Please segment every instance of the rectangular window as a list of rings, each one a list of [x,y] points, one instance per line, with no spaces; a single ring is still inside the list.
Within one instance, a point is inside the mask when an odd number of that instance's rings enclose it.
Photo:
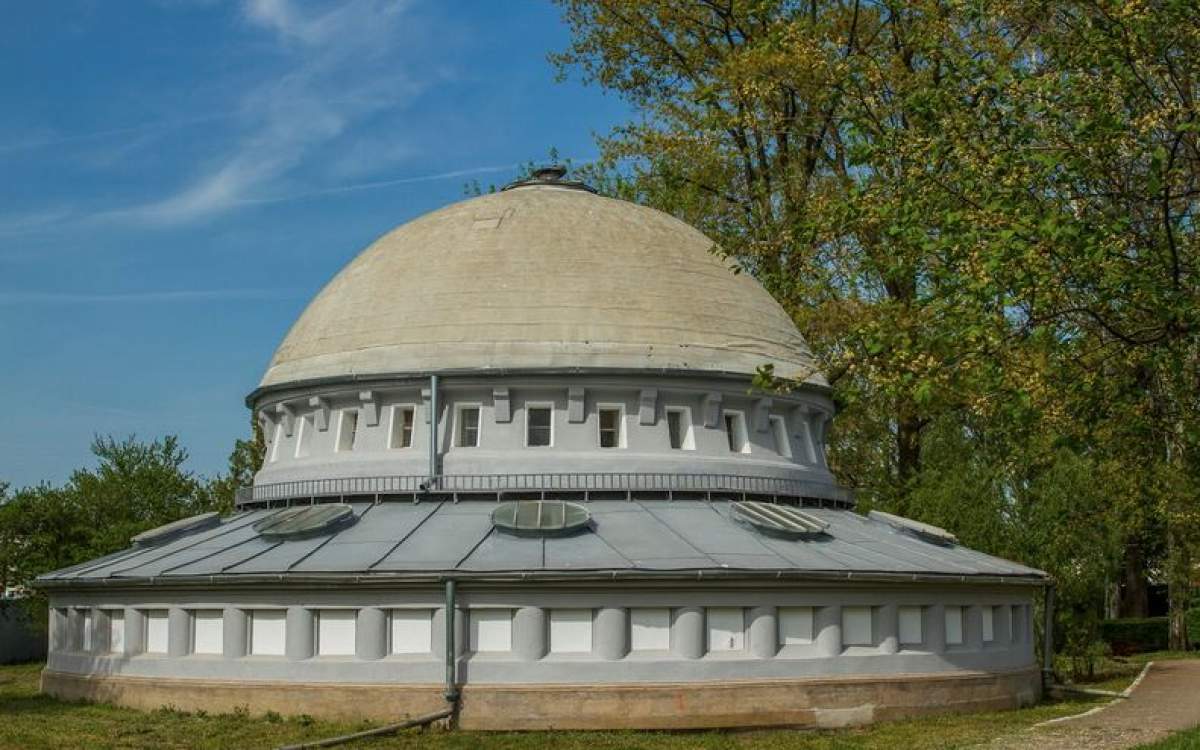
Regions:
[[[458,412],[458,431],[456,443],[457,447],[478,447],[480,436],[480,407],[459,407]]]
[[[631,608],[630,613],[631,635],[631,651],[664,651],[670,648],[670,610],[666,608]]]
[[[219,655],[223,653],[223,614],[221,610],[198,610],[193,613],[193,635],[192,652],[196,654]]]
[[[670,407],[665,410],[670,446],[674,450],[694,450],[695,446],[690,415],[690,410],[686,408]]]
[[[900,606],[898,610],[898,634],[900,645],[919,645],[923,643],[923,614],[921,606]]]
[[[110,630],[109,647],[109,651],[113,653],[123,653],[125,649],[125,615],[123,610],[111,610],[109,613],[109,624]]]
[[[83,637],[82,650],[88,652],[92,651],[94,638],[93,617],[91,608],[83,611]]]
[[[1007,626],[1007,635],[1009,643],[1017,641],[1017,635],[1014,629],[1014,607],[1005,604],[1002,608],[1002,617]]]
[[[750,446],[746,428],[744,415],[739,412],[723,412],[723,420],[729,451],[743,453],[750,453]]]
[[[320,656],[354,656],[356,646],[356,630],[357,610],[326,609],[316,612],[316,628],[317,636],[316,653]]]
[[[769,418],[775,445],[776,452],[781,456],[788,458],[792,458],[792,453],[790,439],[785,418],[780,415],[771,415]]]
[[[339,422],[336,449],[337,452],[345,452],[352,451],[354,446],[357,431],[358,413],[358,409],[344,409],[339,412]]]
[[[391,611],[391,654],[427,654],[432,652],[432,611],[428,609],[396,609]]]
[[[281,420],[280,423],[276,424],[274,429],[270,447],[270,462],[274,462],[278,460],[279,448],[284,436],[284,427]]]
[[[250,654],[255,655],[262,655],[281,656],[285,654],[286,614],[284,610],[253,610],[250,614],[249,622],[250,630]]]
[[[963,610],[961,606],[945,606],[945,641],[948,646],[953,645],[963,645]]]
[[[526,406],[526,445],[532,447],[543,447],[552,445],[553,427],[552,429],[553,409],[549,406]]]
[[[145,652],[153,654],[166,654],[168,650],[168,615],[167,610],[149,610],[145,612],[146,634],[146,641]]]
[[[510,652],[512,647],[511,632],[511,610],[505,609],[472,609],[469,614],[471,650],[475,652]]]
[[[782,646],[811,644],[813,640],[813,607],[782,607],[778,609],[779,641]]]
[[[310,454],[311,436],[313,428],[310,417],[305,416],[300,419],[297,427],[298,431],[295,453],[296,458],[306,457]]]
[[[592,649],[592,609],[552,609],[550,613],[550,652],[555,653],[590,653]]]
[[[744,612],[742,608],[726,607],[709,607],[707,611],[708,649],[714,652],[741,651],[745,649],[745,631]]]
[[[619,448],[621,444],[621,423],[622,412],[620,408],[602,407],[598,409],[599,443],[601,448]]]
[[[393,449],[412,448],[414,418],[415,410],[412,406],[396,406],[392,408],[390,438],[389,447]]]
[[[984,606],[982,609],[982,639],[984,643],[989,643],[995,641],[994,630],[994,608],[990,606]]]
[[[842,608],[842,643],[846,646],[868,646],[873,645],[872,608],[868,606],[847,606]]]

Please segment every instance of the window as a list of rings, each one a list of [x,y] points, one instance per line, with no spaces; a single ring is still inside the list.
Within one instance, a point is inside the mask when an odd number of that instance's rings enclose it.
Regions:
[[[1014,629],[1014,607],[1005,604],[1001,609],[1003,620],[1007,626],[1006,631],[1009,643],[1018,640],[1017,635]]]
[[[744,613],[743,608],[723,607],[712,607],[707,609],[708,645],[709,651],[717,652],[728,651],[744,651],[745,643],[744,634],[745,630]]]
[[[343,610],[327,609],[316,612],[317,637],[316,652],[319,656],[353,656],[355,652],[357,610]]]
[[[601,448],[620,448],[622,443],[622,410],[618,407],[598,407],[599,443]]]
[[[426,654],[432,652],[432,611],[428,609],[396,609],[391,611],[391,654]]]
[[[550,613],[550,652],[555,653],[590,653],[592,649],[592,609],[552,609]]]
[[[691,421],[690,410],[686,408],[670,407],[665,410],[670,447],[677,450],[694,450],[695,447]]]
[[[526,406],[526,445],[530,447],[543,447],[552,445],[553,427],[553,408],[549,406]]]
[[[994,630],[994,608],[990,606],[984,606],[982,609],[982,641],[988,643],[995,641]]]
[[[784,646],[812,644],[813,639],[813,607],[781,607],[778,611],[779,635],[780,645]]]
[[[310,455],[311,434],[313,430],[310,417],[303,417],[299,420],[298,429],[298,434],[295,452],[295,458],[301,458]]]
[[[780,415],[770,415],[769,420],[774,440],[776,452],[781,456],[788,458],[792,458],[792,453],[789,435],[785,418]]]
[[[357,409],[344,409],[339,412],[339,422],[336,449],[337,452],[345,452],[353,450],[357,430],[358,414]]]
[[[284,427],[282,421],[275,425],[270,447],[270,462],[278,461],[279,447],[283,439],[284,431]]]
[[[961,606],[945,606],[945,641],[947,645],[963,645],[963,612]]]
[[[511,610],[505,609],[474,609],[469,612],[471,650],[475,652],[510,652],[512,647],[511,636]]]
[[[923,614],[921,606],[900,606],[898,610],[898,636],[900,645],[919,645],[923,643]]]
[[[670,610],[666,608],[631,608],[630,613],[631,635],[631,651],[664,651],[670,648]]]
[[[723,412],[723,419],[729,450],[733,452],[746,453],[751,452],[743,414],[739,412]]]
[[[478,447],[480,442],[480,408],[476,406],[464,406],[458,408],[457,417],[457,439],[455,443],[457,447]]]
[[[198,654],[219,655],[223,653],[223,615],[221,610],[196,610],[193,615],[193,635],[192,652]]]
[[[281,656],[285,654],[286,612],[282,610],[253,610],[250,614],[249,622],[250,628],[250,654],[255,655],[266,655]]]
[[[872,608],[868,606],[847,606],[842,608],[842,643],[846,646],[868,646],[873,645],[872,621]]]
[[[415,408],[411,406],[394,406],[391,412],[391,419],[389,447],[395,449],[408,448],[412,447]]]
[[[168,615],[167,610],[148,610],[146,614],[146,641],[145,652],[153,654],[165,654],[168,650]]]
[[[93,616],[91,608],[83,611],[83,635],[82,650],[90,652],[93,648],[94,637]]]
[[[125,648],[125,616],[123,610],[113,610],[109,612],[109,624],[110,630],[109,647],[109,651],[113,653],[123,653]]]

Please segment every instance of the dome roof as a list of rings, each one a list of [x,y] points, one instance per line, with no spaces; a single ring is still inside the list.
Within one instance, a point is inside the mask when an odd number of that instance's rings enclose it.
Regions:
[[[777,375],[824,385],[809,349],[786,313],[753,278],[735,273],[711,249],[714,244],[699,231],[661,211],[597,195],[568,183],[558,185],[534,180],[511,189],[457,203],[415,219],[385,234],[341,270],[307,307],[278,348],[260,385],[265,387],[314,379],[455,370],[630,369],[705,371],[751,374],[763,364],[772,364]]]

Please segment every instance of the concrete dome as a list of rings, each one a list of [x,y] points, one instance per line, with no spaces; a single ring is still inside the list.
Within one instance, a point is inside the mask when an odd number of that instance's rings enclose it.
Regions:
[[[279,346],[260,385],[265,387],[324,378],[463,370],[632,369],[722,372],[750,375],[761,365],[773,364],[777,375],[824,385],[809,349],[786,313],[753,278],[735,273],[712,251],[713,243],[697,230],[661,211],[597,195],[575,186],[532,181],[519,187],[457,203],[404,224],[380,238],[343,269],[311,302]]]

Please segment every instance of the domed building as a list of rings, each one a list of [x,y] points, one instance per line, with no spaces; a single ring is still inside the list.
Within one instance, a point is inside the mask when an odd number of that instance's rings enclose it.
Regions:
[[[1039,571],[964,548],[944,530],[881,513],[861,515],[826,467],[824,441],[834,410],[826,382],[789,317],[751,277],[733,272],[701,233],[663,212],[608,198],[548,168],[499,192],[446,207],[391,230],[351,262],[317,295],[287,334],[248,403],[268,436],[267,459],[231,517],[200,516],[141,534],[127,550],[38,579],[51,598],[51,651],[42,684],[47,693],[133,705],[392,719],[453,707],[463,729],[670,728],[786,725],[843,726],[931,711],[1016,706],[1034,701],[1041,687],[1033,652],[1032,598],[1046,577]],[[786,394],[754,391],[753,376],[763,365],[801,385]]]

